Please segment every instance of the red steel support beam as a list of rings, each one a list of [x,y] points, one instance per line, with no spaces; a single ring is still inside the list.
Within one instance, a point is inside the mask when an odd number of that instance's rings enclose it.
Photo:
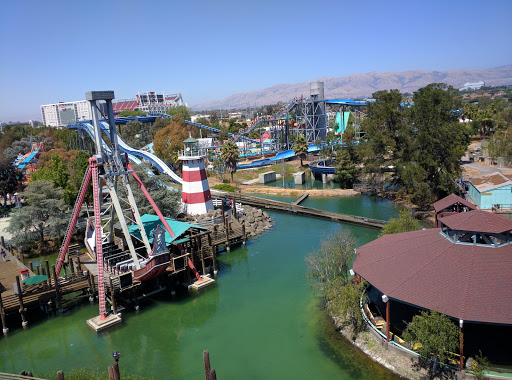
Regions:
[[[59,274],[63,264],[73,233],[75,227],[87,192],[90,183],[92,170],[88,167],[84,176],[85,178],[77,202],[74,207],[72,218],[68,229],[65,236],[59,257],[57,263],[56,273]]]

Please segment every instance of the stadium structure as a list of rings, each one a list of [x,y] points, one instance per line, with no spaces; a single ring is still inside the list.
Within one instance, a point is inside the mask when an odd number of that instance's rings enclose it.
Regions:
[[[118,115],[123,111],[129,110],[130,111],[160,112],[164,113],[167,109],[179,106],[186,106],[186,104],[183,100],[181,93],[170,94],[151,92],[141,94],[137,94],[135,98],[126,99],[122,99],[113,104],[114,115]]]
[[[183,99],[181,93],[170,94],[151,92],[141,94],[137,94],[135,98],[118,100],[120,101],[113,103],[114,115],[118,116],[121,112],[126,110],[133,111],[157,112],[165,112],[167,109],[179,106],[187,106]],[[81,101],[61,102],[52,104],[40,105],[43,124],[47,126],[56,127],[63,127],[70,124],[74,124],[81,121],[92,120],[92,114],[87,101],[83,100]],[[102,115],[106,115],[106,109],[103,110],[104,104],[100,103],[98,106]]]

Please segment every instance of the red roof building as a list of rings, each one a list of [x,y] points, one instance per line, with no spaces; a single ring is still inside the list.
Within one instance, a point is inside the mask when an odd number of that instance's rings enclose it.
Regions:
[[[436,227],[439,227],[439,219],[445,216],[452,215],[456,213],[469,211],[477,209],[477,206],[470,202],[454,194],[451,194],[446,197],[432,204],[434,211],[435,221]]]
[[[409,232],[386,235],[356,249],[353,271],[391,300],[410,305],[420,309],[434,310],[465,323],[507,325],[509,335],[512,322],[512,220],[500,215],[478,210],[474,210],[444,217],[439,220],[440,227]]]

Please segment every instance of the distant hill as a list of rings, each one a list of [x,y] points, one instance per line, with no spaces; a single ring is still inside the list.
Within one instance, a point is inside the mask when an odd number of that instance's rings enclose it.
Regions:
[[[466,82],[473,82],[484,81],[486,86],[512,85],[512,64],[489,69],[478,70],[464,69],[441,72],[435,71],[410,70],[402,72],[387,72],[383,73],[373,72],[361,74],[356,74],[345,77],[334,78],[328,77],[315,79],[310,82],[324,81],[325,98],[329,99],[340,98],[364,98],[369,97],[377,90],[398,89],[403,93],[412,93],[418,89],[432,83],[445,83],[461,89]],[[260,90],[232,95],[221,100],[192,105],[191,108],[198,110],[203,110],[233,107],[247,104],[252,105],[263,105],[274,104],[280,101],[287,102],[296,97],[309,97],[309,82],[294,84],[280,84]]]

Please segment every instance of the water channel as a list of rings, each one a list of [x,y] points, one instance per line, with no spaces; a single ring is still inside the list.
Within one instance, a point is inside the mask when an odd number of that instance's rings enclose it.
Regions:
[[[212,365],[220,379],[395,379],[394,375],[375,364],[350,345],[335,331],[306,282],[304,257],[317,248],[325,235],[339,228],[350,230],[356,235],[358,246],[377,237],[377,230],[287,214],[271,212],[274,228],[259,237],[250,240],[245,248],[240,247],[220,256],[218,261],[220,266],[217,285],[198,294],[184,294],[177,296],[161,294],[142,303],[139,312],[124,311],[122,325],[97,335],[86,327],[85,320],[98,314],[98,304],[80,306],[69,313],[36,323],[32,322],[27,330],[13,329],[7,337],[0,337],[0,372],[18,373],[23,370],[32,370],[35,375],[81,368],[105,371],[112,362],[111,352],[121,351],[120,365],[122,372],[163,379],[204,379],[202,356],[203,349],[209,349]],[[397,210],[390,201],[363,196],[343,198],[309,198],[302,204],[306,206],[380,219],[388,219],[397,215]],[[271,197],[292,202],[293,198]]]

